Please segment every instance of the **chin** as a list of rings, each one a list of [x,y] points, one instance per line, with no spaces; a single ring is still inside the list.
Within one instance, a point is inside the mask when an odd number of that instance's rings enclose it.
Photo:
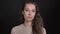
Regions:
[[[28,19],[28,21],[32,21],[32,19]]]

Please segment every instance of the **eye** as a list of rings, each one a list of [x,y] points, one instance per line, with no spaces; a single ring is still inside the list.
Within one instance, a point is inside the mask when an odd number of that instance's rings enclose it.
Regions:
[[[32,10],[32,12],[37,12],[34,10]]]
[[[29,11],[27,9],[24,11]]]
[[[26,9],[24,10],[27,12],[30,10]]]

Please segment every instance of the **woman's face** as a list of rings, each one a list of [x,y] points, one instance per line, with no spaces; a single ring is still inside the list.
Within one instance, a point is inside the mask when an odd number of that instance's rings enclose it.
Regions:
[[[25,6],[23,11],[22,12],[24,16],[24,19],[28,21],[32,21],[33,20],[36,13],[36,6],[35,5],[31,3],[27,3]]]

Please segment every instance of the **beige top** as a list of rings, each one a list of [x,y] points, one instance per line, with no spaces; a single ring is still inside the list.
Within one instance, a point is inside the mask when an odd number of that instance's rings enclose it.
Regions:
[[[32,28],[27,28],[22,24],[18,26],[12,28],[11,33],[12,34],[32,34]],[[43,27],[44,32],[43,30],[43,34],[46,34],[46,31]]]

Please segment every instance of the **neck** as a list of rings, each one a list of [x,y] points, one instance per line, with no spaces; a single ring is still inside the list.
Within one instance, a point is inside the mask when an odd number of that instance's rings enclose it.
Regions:
[[[24,26],[29,27],[33,26],[32,25],[32,21],[24,21]]]

